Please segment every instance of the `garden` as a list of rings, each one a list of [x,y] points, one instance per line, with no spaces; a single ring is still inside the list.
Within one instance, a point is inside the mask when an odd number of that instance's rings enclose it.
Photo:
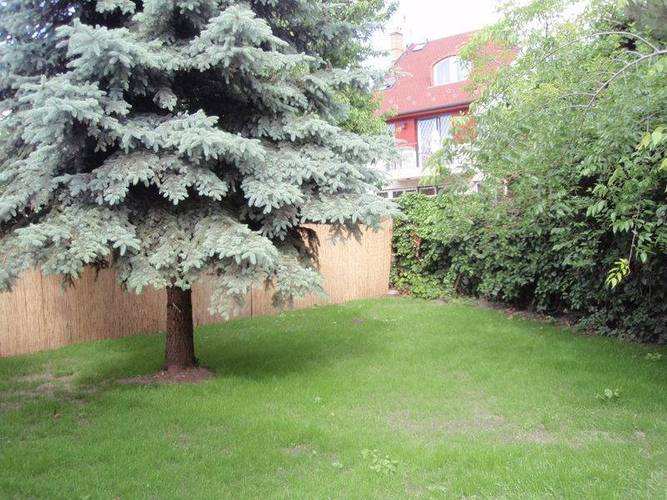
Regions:
[[[370,66],[373,36],[390,20],[396,6],[383,0],[173,0],[7,0],[0,2],[0,307],[0,355],[21,354],[0,359],[0,498],[667,498],[667,155],[667,6],[661,1],[617,0],[509,2],[494,25],[475,33],[461,51],[461,71],[469,72],[470,111],[451,118],[451,130],[425,167],[435,196],[404,195],[397,201],[379,196],[386,176],[381,167],[397,161],[396,143],[378,110],[377,91],[389,80]]]

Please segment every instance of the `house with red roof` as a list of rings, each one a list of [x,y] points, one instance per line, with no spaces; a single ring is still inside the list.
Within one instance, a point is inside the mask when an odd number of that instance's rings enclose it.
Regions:
[[[387,121],[397,140],[400,152],[400,160],[384,167],[391,181],[380,194],[394,199],[406,192],[422,192],[426,194],[436,194],[437,186],[423,184],[424,167],[429,157],[442,146],[443,140],[450,134],[452,117],[467,112],[472,99],[466,88],[468,81],[468,68],[459,56],[459,51],[469,40],[474,33],[465,33],[415,44],[405,47],[402,34],[397,31],[390,34],[391,52],[394,61],[393,76],[388,79],[380,95],[381,103],[379,112],[390,116]]]

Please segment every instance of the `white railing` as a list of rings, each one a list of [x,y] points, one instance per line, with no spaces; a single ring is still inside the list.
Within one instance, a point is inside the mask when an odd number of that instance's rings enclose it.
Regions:
[[[419,177],[423,176],[423,169],[417,165],[417,161],[416,150],[413,148],[408,148],[404,147],[399,149],[399,157],[392,162],[380,165],[378,167],[388,174],[390,178],[395,180],[408,178]]]

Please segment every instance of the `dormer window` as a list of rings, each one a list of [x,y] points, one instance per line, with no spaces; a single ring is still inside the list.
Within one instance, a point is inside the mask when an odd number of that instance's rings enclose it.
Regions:
[[[413,52],[417,52],[423,50],[426,46],[428,42],[429,41],[422,41],[414,44],[411,48],[411,49]]]
[[[435,65],[433,69],[433,83],[435,86],[453,83],[465,80],[468,78],[468,68],[464,61],[457,56],[452,56],[442,60]]]
[[[383,82],[381,88],[383,90],[387,90],[392,88],[397,82],[397,78],[394,76],[388,76]]]

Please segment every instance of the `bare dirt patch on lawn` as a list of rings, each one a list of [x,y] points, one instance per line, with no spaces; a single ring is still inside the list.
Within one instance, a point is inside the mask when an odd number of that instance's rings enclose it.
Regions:
[[[388,420],[391,427],[395,430],[412,434],[430,434],[437,433],[460,434],[465,434],[481,432],[493,432],[501,430],[506,424],[505,420],[502,416],[496,415],[486,410],[477,408],[472,413],[469,417],[463,418],[418,418],[409,410],[404,410],[391,414]]]
[[[400,432],[419,435],[443,434],[452,435],[465,435],[488,434],[497,436],[499,441],[506,444],[525,443],[550,444],[556,442],[556,436],[541,425],[534,428],[524,429],[518,427],[510,422],[506,418],[483,409],[476,408],[468,417],[460,418],[417,418],[408,411],[404,411],[393,413],[388,420],[391,428]]]
[[[317,451],[311,446],[307,444],[298,444],[282,449],[283,453],[294,456],[301,456],[310,455]]]
[[[536,428],[528,430],[520,430],[512,432],[510,431],[502,436],[502,441],[509,444],[514,443],[527,443],[546,444],[550,444],[556,441],[554,434],[549,431],[542,425],[538,425]]]
[[[116,380],[117,383],[123,385],[149,385],[168,384],[195,383],[207,380],[214,376],[213,372],[205,368],[196,368],[175,372],[162,371],[157,373]]]
[[[574,316],[565,314],[555,317],[544,314],[536,311],[524,309],[517,309],[508,305],[489,301],[485,299],[480,299],[473,302],[476,306],[483,309],[496,310],[502,312],[511,319],[516,317],[521,319],[544,323],[554,324],[566,327],[573,327],[577,322]]]
[[[648,454],[649,450],[645,434],[639,430],[628,436],[612,432],[599,430],[582,430],[570,432],[564,429],[557,431],[548,430],[542,423],[532,426],[522,426],[501,415],[494,413],[483,407],[475,406],[466,417],[435,417],[431,415],[422,417],[409,410],[402,410],[390,413],[385,421],[393,431],[419,436],[430,437],[436,435],[453,436],[472,436],[485,434],[495,439],[500,443],[508,445],[532,444],[543,445],[561,444],[573,448],[583,448],[596,443],[608,443],[613,445],[635,443]]]
[[[8,387],[0,390],[0,413],[19,410],[29,403],[41,399],[60,400],[81,403],[87,396],[97,390],[91,387],[79,387],[75,382],[76,372],[59,372],[47,367],[44,371],[13,377]]]

